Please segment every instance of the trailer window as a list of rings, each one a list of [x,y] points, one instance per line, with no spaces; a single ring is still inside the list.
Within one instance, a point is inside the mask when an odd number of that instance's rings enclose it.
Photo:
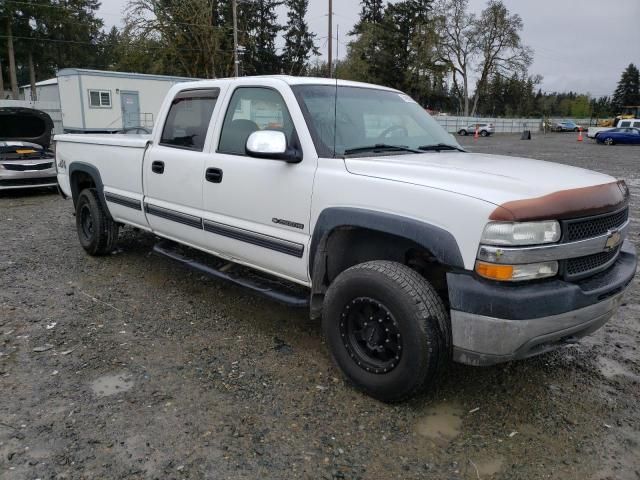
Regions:
[[[179,93],[174,97],[165,122],[160,142],[162,145],[199,151],[203,150],[207,132],[215,104],[219,94],[219,89],[199,89],[197,90],[186,90]]]
[[[89,103],[90,107],[97,108],[111,108],[111,92],[107,90],[89,90]]]

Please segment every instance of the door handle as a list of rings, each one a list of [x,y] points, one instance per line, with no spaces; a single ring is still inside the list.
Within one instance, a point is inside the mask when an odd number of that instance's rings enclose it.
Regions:
[[[213,183],[221,183],[223,176],[223,172],[221,169],[217,168],[208,168],[206,171],[205,175],[205,179],[210,182]]]
[[[152,172],[159,174],[163,174],[165,165],[163,161],[153,161],[152,164]]]

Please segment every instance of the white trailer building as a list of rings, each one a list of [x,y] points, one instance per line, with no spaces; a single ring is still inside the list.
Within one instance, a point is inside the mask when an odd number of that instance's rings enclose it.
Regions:
[[[58,82],[57,77],[45,80],[35,83],[35,100],[42,102],[55,102],[59,103],[60,101],[58,90]],[[20,87],[22,98],[27,101],[33,101],[34,99],[32,94],[30,85],[24,85]]]
[[[158,112],[166,94],[173,85],[179,82],[197,80],[192,78],[83,69],[67,68],[59,71],[57,75],[57,83],[62,114],[63,130],[68,133],[103,132],[112,132],[127,128],[138,127],[152,128]]]

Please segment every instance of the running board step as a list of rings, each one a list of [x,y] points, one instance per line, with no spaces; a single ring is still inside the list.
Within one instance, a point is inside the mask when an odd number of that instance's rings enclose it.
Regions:
[[[187,267],[214,278],[247,288],[261,295],[286,305],[300,308],[309,306],[309,295],[305,288],[269,276],[242,266],[228,262],[208,254],[201,253],[187,247],[182,246],[174,242],[163,240],[156,244],[153,248],[154,253],[171,259]],[[190,250],[190,257],[186,256]]]

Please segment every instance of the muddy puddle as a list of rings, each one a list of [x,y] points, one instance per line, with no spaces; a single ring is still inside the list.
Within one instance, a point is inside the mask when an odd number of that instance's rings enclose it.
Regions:
[[[123,373],[119,374],[111,374],[102,376],[91,382],[90,386],[94,394],[98,397],[105,397],[128,391],[135,385],[129,374]]]
[[[462,409],[452,404],[443,403],[428,408],[423,417],[418,422],[416,426],[417,433],[440,444],[446,444],[460,434],[462,423]]]

